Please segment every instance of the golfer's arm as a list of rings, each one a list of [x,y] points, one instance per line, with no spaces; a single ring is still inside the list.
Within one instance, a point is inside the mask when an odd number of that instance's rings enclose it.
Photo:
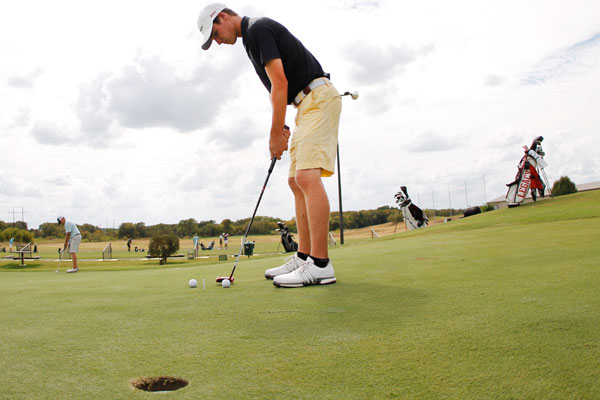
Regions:
[[[272,59],[265,64],[266,72],[271,82],[271,90],[272,116],[271,135],[277,134],[281,134],[283,128],[285,123],[285,118],[287,103],[288,82],[285,75],[281,59]]]
[[[70,238],[71,233],[69,231],[66,235],[65,243],[64,248],[66,248],[68,244],[68,242]]]

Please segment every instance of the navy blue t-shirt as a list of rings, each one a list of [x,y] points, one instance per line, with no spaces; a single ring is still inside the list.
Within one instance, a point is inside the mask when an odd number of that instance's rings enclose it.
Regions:
[[[288,31],[283,25],[267,17],[255,18],[243,17],[241,22],[243,44],[254,67],[262,82],[269,92],[271,91],[271,83],[265,69],[265,64],[269,61],[278,58],[282,60],[283,67],[288,83],[287,103],[290,104],[297,94],[309,84],[314,79],[325,76],[322,67],[314,56],[305,48],[303,44]]]

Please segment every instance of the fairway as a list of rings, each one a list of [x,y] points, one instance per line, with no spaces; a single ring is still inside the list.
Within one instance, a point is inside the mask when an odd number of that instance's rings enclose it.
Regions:
[[[234,261],[186,260],[159,267],[156,262],[111,262],[107,269],[100,263],[82,263],[80,274],[54,273],[55,264],[20,270],[0,262],[0,399],[132,399],[163,398],[198,399],[213,398],[450,399],[532,399],[597,398],[600,391],[600,190],[560,197],[515,208],[494,211],[408,233],[404,232],[375,239],[354,240],[330,249],[338,282],[333,285],[280,290],[263,277],[264,270],[281,264],[283,254],[240,258],[233,287],[224,290],[213,279],[230,271]],[[131,388],[132,379],[149,376],[174,376],[188,380],[189,385],[171,393],[152,394]],[[196,290],[186,287],[190,277],[201,282]],[[230,241],[230,252],[237,252],[236,241]]]

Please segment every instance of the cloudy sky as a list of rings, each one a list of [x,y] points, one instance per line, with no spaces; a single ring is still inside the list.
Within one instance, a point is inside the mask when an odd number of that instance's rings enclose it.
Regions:
[[[63,214],[78,223],[117,226],[122,222],[175,223],[182,219],[213,220],[248,218],[252,213],[268,168],[269,97],[246,57],[241,40],[234,46],[215,46],[203,52],[195,20],[204,2],[185,0],[54,1],[22,0],[0,5],[0,220],[13,221],[12,210],[23,211],[30,228]],[[306,0],[299,2],[258,0],[226,4],[243,15],[270,17],[284,24],[318,58],[339,91],[358,90],[359,100],[344,99],[339,139],[344,210],[370,209],[393,204],[393,196],[402,184],[422,207],[455,208],[481,204],[505,193],[505,184],[513,180],[523,147],[542,134],[550,183],[567,174],[576,184],[600,180],[600,3],[596,0],[498,0],[480,1]],[[258,214],[288,219],[294,215],[293,199],[286,184],[289,159],[287,152],[275,168]],[[325,181],[334,211],[338,209],[337,175]],[[296,110],[288,106],[287,123],[292,127]]]

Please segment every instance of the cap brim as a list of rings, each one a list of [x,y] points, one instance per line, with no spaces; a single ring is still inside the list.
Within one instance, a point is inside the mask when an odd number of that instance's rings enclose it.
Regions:
[[[212,21],[204,27],[207,34],[206,36],[207,38],[203,44],[202,47],[203,50],[208,50],[210,47],[212,43],[212,33],[213,25]]]
[[[212,43],[212,40],[209,36],[209,39],[202,45],[202,49],[204,50],[208,50],[210,47]]]

